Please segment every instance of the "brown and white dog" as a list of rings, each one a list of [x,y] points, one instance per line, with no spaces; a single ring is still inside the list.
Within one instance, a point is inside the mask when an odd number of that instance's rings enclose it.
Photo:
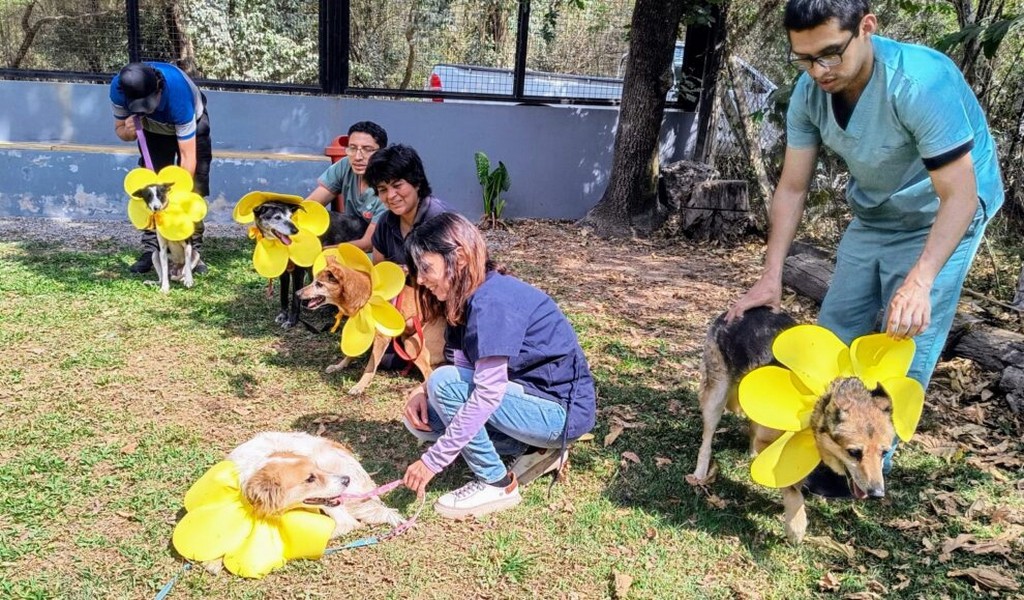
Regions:
[[[371,296],[372,286],[369,274],[343,266],[333,257],[328,257],[326,267],[317,274],[311,284],[298,291],[298,296],[311,310],[325,305],[332,305],[338,308],[340,315],[350,317],[367,304]],[[443,363],[445,325],[442,317],[421,324],[422,337],[415,331],[405,333],[399,337],[399,343],[426,380],[436,366]],[[372,380],[388,345],[393,339],[377,332],[375,336],[367,366],[358,382],[349,391],[350,395],[362,393]],[[415,289],[407,285],[400,293],[397,304],[399,311],[407,321],[419,319],[421,315]],[[346,356],[341,362],[327,367],[326,372],[331,373],[347,367],[353,359]]]
[[[263,432],[234,449],[226,458],[238,466],[242,492],[258,516],[275,516],[298,507],[319,508],[337,523],[332,537],[340,536],[366,524],[387,524],[395,526],[404,521],[398,512],[386,506],[377,498],[351,500],[341,499],[341,494],[362,494],[373,490],[378,486],[347,447],[332,440],[300,432]]]
[[[817,401],[811,419],[815,442],[824,464],[835,473],[846,477],[855,498],[884,498],[883,458],[895,438],[891,399],[880,389],[868,390],[858,378],[838,378]],[[712,441],[724,410],[740,413],[737,392],[740,379],[753,369],[773,363],[772,343],[779,333],[797,324],[790,316],[762,307],[749,310],[733,323],[726,323],[724,315],[719,316],[710,327],[705,341],[703,371],[699,397],[703,420],[703,436],[695,471],[686,477],[688,484],[701,486],[710,484],[716,472],[712,462]],[[801,483],[782,489],[787,539],[798,544],[806,533],[807,519]],[[755,456],[781,436],[783,432],[750,422],[751,455]]]

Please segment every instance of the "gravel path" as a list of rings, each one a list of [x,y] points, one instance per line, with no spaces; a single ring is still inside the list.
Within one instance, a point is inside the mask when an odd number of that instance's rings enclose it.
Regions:
[[[56,248],[71,250],[88,250],[102,248],[109,248],[111,244],[131,248],[140,247],[140,232],[126,219],[122,221],[107,220],[85,221],[32,217],[0,217],[0,242],[33,241],[50,243]],[[220,238],[240,238],[246,236],[247,230],[241,224],[207,223],[203,239]]]

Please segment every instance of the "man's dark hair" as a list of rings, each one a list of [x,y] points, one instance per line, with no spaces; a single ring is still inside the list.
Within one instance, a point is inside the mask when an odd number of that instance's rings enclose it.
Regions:
[[[870,12],[869,2],[865,0],[789,0],[785,7],[783,22],[786,31],[803,31],[811,29],[823,24],[833,18],[838,20],[841,30],[849,31],[855,33],[863,17]]]
[[[353,124],[347,131],[349,136],[356,132],[364,133],[372,137],[381,149],[388,146],[388,137],[386,131],[379,125],[371,121],[361,121]]]
[[[422,162],[418,154],[412,147],[400,144],[383,148],[373,154],[368,163],[363,179],[371,186],[375,188],[379,185],[396,181],[402,179],[417,188],[419,200],[430,196],[432,191],[424,171]]]

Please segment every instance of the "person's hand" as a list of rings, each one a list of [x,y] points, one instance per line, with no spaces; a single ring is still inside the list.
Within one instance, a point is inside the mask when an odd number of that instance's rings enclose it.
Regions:
[[[887,314],[886,333],[897,340],[913,337],[925,331],[930,323],[931,308],[930,297],[931,286],[911,275],[910,274],[890,300]]]
[[[424,388],[421,384],[409,392],[403,415],[409,423],[415,428],[422,431],[431,431],[428,420],[428,415],[427,396]]]
[[[727,313],[726,322],[730,322],[742,316],[746,310],[761,306],[769,306],[777,310],[781,305],[781,282],[777,278],[764,275],[738,300],[734,303]]]
[[[404,485],[411,490],[415,491],[418,499],[423,499],[426,487],[435,475],[421,460],[418,460],[408,467],[403,478]]]
[[[129,116],[125,121],[125,125],[124,129],[127,136],[131,139],[137,139],[136,118],[135,116]]]

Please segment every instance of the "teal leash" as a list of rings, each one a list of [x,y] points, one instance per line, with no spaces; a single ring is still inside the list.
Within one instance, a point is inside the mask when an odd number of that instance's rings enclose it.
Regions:
[[[191,569],[193,563],[186,562],[178,573],[162,587],[153,600],[164,600],[171,591],[178,580],[183,574]]]

